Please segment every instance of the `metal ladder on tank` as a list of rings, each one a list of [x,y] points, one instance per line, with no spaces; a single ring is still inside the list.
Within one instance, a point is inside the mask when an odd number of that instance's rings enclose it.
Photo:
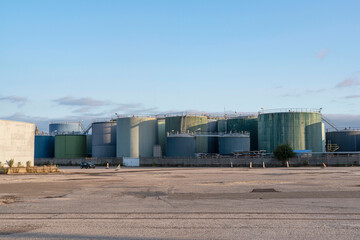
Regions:
[[[337,131],[340,131],[338,129],[333,122],[332,122],[322,114],[321,116],[322,120],[328,124]]]

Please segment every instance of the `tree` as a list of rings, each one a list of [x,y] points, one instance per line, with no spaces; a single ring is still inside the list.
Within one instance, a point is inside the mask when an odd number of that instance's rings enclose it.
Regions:
[[[286,160],[295,156],[296,155],[293,151],[293,150],[289,144],[280,144],[282,145],[278,145],[274,151],[273,151],[275,158],[283,162],[283,164],[284,164]]]

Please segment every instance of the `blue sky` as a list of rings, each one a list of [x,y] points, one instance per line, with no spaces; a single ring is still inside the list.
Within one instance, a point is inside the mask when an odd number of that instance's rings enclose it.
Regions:
[[[85,120],[112,117],[115,112],[127,114],[192,111],[221,112],[225,111],[256,112],[262,108],[323,108],[323,113],[340,125],[360,127],[360,26],[360,1],[289,1],[135,1],[26,1],[0,0],[0,118],[35,122],[39,124],[58,119],[67,120]]]

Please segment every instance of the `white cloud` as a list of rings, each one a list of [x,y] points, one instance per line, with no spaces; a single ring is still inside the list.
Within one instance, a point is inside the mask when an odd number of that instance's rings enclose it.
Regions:
[[[360,81],[353,77],[354,78],[348,78],[344,80],[335,86],[338,88],[350,87],[360,85]]]
[[[65,96],[67,97],[60,98],[52,101],[56,102],[61,105],[78,106],[91,106],[93,107],[106,105],[106,102],[101,100],[97,100],[92,98],[74,98],[70,96]]]
[[[358,94],[356,95],[349,95],[344,98],[351,99],[356,98],[360,98],[360,95]]]
[[[324,59],[327,55],[329,51],[329,49],[324,49],[320,51],[319,51],[317,55],[317,58],[322,59]]]
[[[5,97],[0,97],[0,101],[9,101],[9,102],[18,104],[19,107],[23,106],[27,101],[27,98],[23,97],[15,96],[9,96]]]

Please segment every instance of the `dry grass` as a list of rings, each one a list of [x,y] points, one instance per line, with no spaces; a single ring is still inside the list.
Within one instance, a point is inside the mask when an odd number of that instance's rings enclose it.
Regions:
[[[59,172],[58,167],[53,165],[47,166],[45,165],[41,167],[36,166],[30,167],[32,166],[22,167],[24,166],[16,167],[1,167],[0,170],[0,174],[25,174],[44,173],[54,173]]]

